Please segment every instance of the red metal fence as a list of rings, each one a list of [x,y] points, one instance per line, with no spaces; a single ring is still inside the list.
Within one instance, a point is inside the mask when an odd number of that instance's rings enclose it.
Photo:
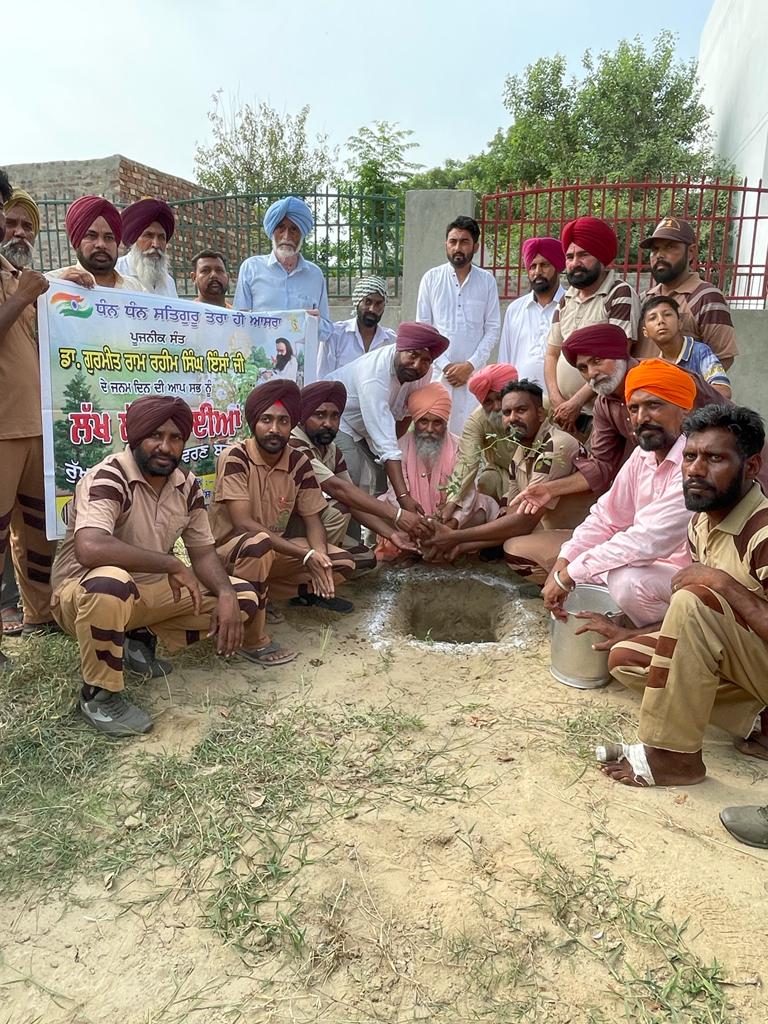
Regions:
[[[575,217],[587,215],[601,217],[613,226],[620,242],[615,269],[641,292],[649,285],[647,254],[639,248],[639,242],[652,233],[657,222],[669,215],[690,221],[698,238],[698,252],[692,267],[723,290],[729,301],[742,307],[763,308],[768,284],[768,189],[732,179],[696,182],[689,179],[669,181],[553,183],[533,186],[482,197],[482,265],[496,275],[501,298],[514,298],[529,289],[520,254],[521,242],[530,237],[546,235],[559,237],[563,224]]]

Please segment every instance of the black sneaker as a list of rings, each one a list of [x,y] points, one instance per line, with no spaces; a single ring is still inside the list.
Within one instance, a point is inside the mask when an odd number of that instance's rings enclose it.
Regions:
[[[112,692],[99,688],[92,697],[86,698],[82,693],[79,702],[79,709],[86,721],[99,731],[110,737],[116,738],[144,734],[150,731],[153,723],[151,717],[144,711],[128,701],[122,692]]]
[[[171,663],[163,659],[159,659],[155,657],[157,638],[148,630],[143,628],[126,633],[123,651],[124,667],[133,672],[146,677],[155,678],[170,674],[172,670]]]
[[[354,609],[354,604],[347,600],[338,597],[326,598],[320,596],[313,593],[304,593],[290,599],[288,604],[294,607],[310,607],[312,606],[324,608],[335,612],[344,614],[351,613]]]

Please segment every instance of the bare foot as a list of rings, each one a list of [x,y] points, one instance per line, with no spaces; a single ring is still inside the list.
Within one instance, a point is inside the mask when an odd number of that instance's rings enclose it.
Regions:
[[[745,755],[754,757],[759,759],[768,760],[768,736],[761,732],[754,731],[746,739],[738,738],[734,738],[734,745],[737,750]]]
[[[705,779],[706,771],[700,751],[692,754],[677,752],[645,746],[645,752],[656,786],[694,785],[701,782]],[[625,757],[617,761],[604,763],[599,765],[601,771],[614,781],[627,786],[646,788],[647,784],[641,779],[637,778],[633,769]]]

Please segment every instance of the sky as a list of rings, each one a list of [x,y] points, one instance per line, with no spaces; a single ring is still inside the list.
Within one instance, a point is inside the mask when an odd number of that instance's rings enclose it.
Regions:
[[[54,0],[30,0],[23,6],[27,31],[13,30],[4,50],[3,71],[7,97],[0,164],[100,158],[116,153],[194,181],[195,146],[210,142],[208,115],[213,94],[221,88],[227,103],[265,101],[282,113],[296,113],[305,103],[311,107],[309,130],[328,134],[330,143],[342,147],[361,125],[385,119],[415,132],[412,159],[428,167],[479,152],[499,127],[510,123],[502,102],[504,80],[539,58],[561,52],[576,72],[584,49],[612,50],[620,39],[639,35],[647,44],[663,28],[676,32],[680,58],[695,58],[710,5],[704,0],[648,5],[642,10],[599,0],[521,4],[515,0],[390,0],[377,6],[341,0],[124,0],[122,4],[79,2],[66,12]]]

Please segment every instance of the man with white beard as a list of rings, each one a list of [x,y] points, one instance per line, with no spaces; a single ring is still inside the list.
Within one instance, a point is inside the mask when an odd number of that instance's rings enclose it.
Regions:
[[[323,341],[331,336],[333,325],[330,318],[325,277],[319,266],[305,259],[300,253],[305,238],[314,229],[314,217],[308,204],[296,196],[288,196],[273,203],[266,211],[263,222],[264,230],[272,245],[272,251],[267,255],[254,255],[245,260],[240,267],[235,291],[234,306],[237,310],[260,311],[304,310],[308,313],[319,318],[319,339]]]
[[[167,246],[175,231],[175,220],[173,212],[169,205],[162,200],[146,197],[124,209],[121,214],[123,244],[129,247],[129,251],[117,260],[116,269],[120,274],[137,278],[147,292],[159,295],[178,297],[174,278],[170,275]]]
[[[34,253],[34,245],[40,226],[40,215],[37,205],[31,196],[24,190],[14,189],[4,206],[5,214],[5,231],[3,241],[0,247],[0,252],[16,270],[20,270],[31,265]]]

